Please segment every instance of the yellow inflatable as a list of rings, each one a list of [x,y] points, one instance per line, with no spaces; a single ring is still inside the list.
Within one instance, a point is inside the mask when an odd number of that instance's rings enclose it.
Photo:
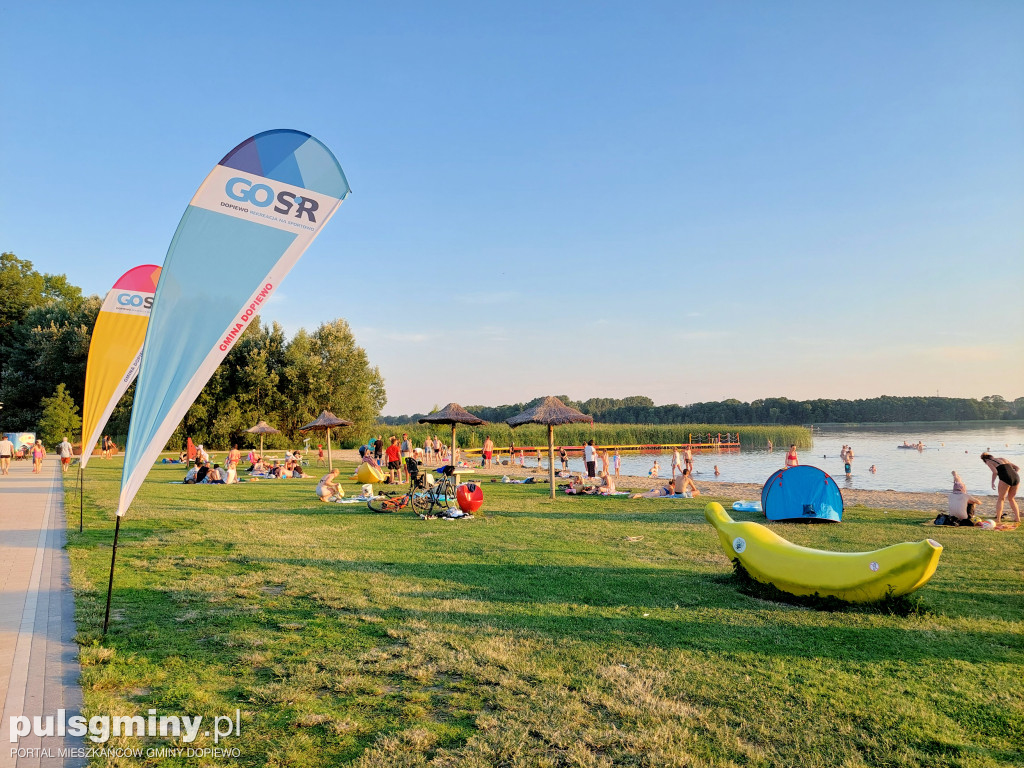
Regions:
[[[931,539],[913,543],[902,543],[871,552],[859,553],[840,553],[812,549],[796,545],[782,538],[766,527],[757,523],[733,521],[720,504],[712,502],[705,509],[705,517],[717,530],[721,545],[727,557],[737,559],[755,580],[772,585],[789,594],[831,596],[850,602],[875,602],[889,595],[897,596],[909,594],[924,585],[934,575],[943,547]]]
[[[381,469],[373,467],[367,463],[360,463],[356,472],[356,477],[359,482],[370,484],[380,482],[384,479],[385,474]]]

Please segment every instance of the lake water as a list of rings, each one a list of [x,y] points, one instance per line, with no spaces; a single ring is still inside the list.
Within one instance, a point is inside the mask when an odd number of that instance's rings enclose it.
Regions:
[[[846,427],[842,426],[814,427],[814,447],[798,452],[800,463],[817,466],[832,476],[841,488],[928,492],[952,490],[951,470],[957,470],[970,491],[977,495],[995,495],[991,488],[991,472],[979,459],[980,452],[986,451],[1024,467],[1024,425],[1014,422],[984,425]],[[699,485],[716,482],[764,483],[770,474],[784,465],[786,447],[770,452],[765,450],[705,451],[694,454],[695,479]],[[622,455],[622,474],[646,476],[656,458],[660,462],[660,477],[671,476],[671,454],[633,453]],[[852,446],[855,454],[851,480],[846,479],[839,453],[843,443]],[[915,443],[920,440],[927,446],[921,451],[896,448],[905,441]],[[581,458],[570,458],[570,467],[575,473],[583,469]],[[716,464],[721,473],[717,478],[713,473]],[[868,470],[873,464],[877,468],[874,474]]]

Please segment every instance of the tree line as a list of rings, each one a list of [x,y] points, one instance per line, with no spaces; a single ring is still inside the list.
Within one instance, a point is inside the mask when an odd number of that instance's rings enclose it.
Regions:
[[[167,445],[176,450],[189,436],[196,442],[220,446],[259,444],[244,431],[262,418],[284,434],[267,436],[266,443],[272,447],[297,444],[301,437],[298,428],[326,409],[355,423],[354,434],[371,430],[387,400],[382,376],[357,343],[345,319],[324,323],[311,333],[302,328],[289,339],[277,322],[268,327],[256,318],[235,345],[185,416]],[[42,431],[45,442],[59,441],[64,431],[77,435],[91,334],[102,301],[99,296],[86,296],[63,275],[43,274],[34,269],[32,263],[7,252],[0,254],[0,420],[0,431]],[[128,430],[134,385],[115,409],[105,431],[122,445]]]
[[[997,394],[979,399],[935,397],[904,397],[886,396],[856,400],[836,399],[792,400],[785,398],[768,398],[745,402],[735,399],[686,405],[671,404],[658,406],[649,397],[595,398],[578,402],[560,395],[562,401],[593,417],[595,422],[613,424],[653,424],[802,425],[833,423],[875,423],[959,421],[1024,419],[1024,397],[1009,401]],[[527,402],[495,406],[472,405],[466,407],[470,412],[492,423],[501,422],[538,404],[542,397]],[[382,423],[394,425],[414,422],[426,414],[403,415],[382,418]]]

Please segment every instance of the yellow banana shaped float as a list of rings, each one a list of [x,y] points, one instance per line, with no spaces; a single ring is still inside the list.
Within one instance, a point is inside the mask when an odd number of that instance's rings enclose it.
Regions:
[[[872,602],[883,599],[888,594],[895,596],[906,595],[924,585],[934,575],[943,547],[932,539],[911,543],[902,543],[871,552],[845,553],[816,550],[794,544],[782,538],[766,527],[757,523],[733,521],[720,504],[712,502],[705,509],[705,517],[716,529],[725,554],[731,559],[737,558],[752,578],[791,594],[831,596],[850,602]]]

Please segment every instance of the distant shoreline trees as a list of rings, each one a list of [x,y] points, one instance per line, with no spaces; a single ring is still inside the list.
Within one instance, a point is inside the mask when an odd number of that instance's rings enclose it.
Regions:
[[[905,397],[887,396],[855,400],[835,399],[791,400],[787,398],[768,398],[745,402],[733,399],[716,402],[702,402],[683,406],[674,404],[657,406],[650,398],[641,395],[622,398],[595,398],[576,402],[562,395],[560,399],[594,418],[595,422],[618,424],[689,424],[693,423],[739,425],[802,425],[836,423],[878,423],[960,421],[990,421],[1024,419],[1024,397],[1009,401],[996,394],[980,399],[932,397]],[[537,404],[541,397],[529,402],[496,406],[466,406],[469,411],[490,422],[500,422]],[[381,423],[391,425],[412,423],[425,414],[381,417]]]

